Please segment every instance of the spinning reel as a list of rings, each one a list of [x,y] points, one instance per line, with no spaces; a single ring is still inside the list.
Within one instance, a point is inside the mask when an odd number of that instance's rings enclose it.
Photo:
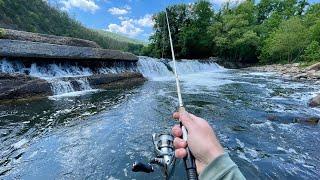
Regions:
[[[173,136],[169,134],[153,134],[152,136],[153,142],[155,149],[156,157],[150,160],[149,164],[145,164],[140,162],[135,162],[132,167],[132,171],[137,172],[142,172],[149,173],[154,172],[154,168],[153,166],[154,164],[160,166],[163,170],[163,172],[167,178],[171,173],[175,163],[175,159],[173,143]]]

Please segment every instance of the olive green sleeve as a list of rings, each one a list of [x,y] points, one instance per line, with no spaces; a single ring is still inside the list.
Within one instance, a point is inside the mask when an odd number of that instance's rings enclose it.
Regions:
[[[227,153],[224,154],[218,157],[208,165],[205,169],[200,175],[199,179],[202,180],[245,180],[245,178],[241,172],[240,171],[238,167],[231,159]]]

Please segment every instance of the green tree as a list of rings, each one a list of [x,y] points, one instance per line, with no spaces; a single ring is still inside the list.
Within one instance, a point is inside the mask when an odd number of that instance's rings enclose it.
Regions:
[[[305,61],[310,62],[320,61],[320,43],[316,41],[312,41],[305,50],[304,53],[303,57]]]
[[[255,25],[257,20],[255,14],[255,7],[253,1],[246,1],[231,9],[228,8],[228,4],[221,10],[219,18],[219,22],[212,25],[210,29],[212,34],[214,34],[214,41],[217,48],[217,52],[219,56],[236,61],[248,61],[253,62],[257,60],[256,52],[259,44],[260,40],[255,30]]]
[[[207,1],[199,1],[191,7],[191,16],[187,24],[183,27],[179,36],[179,43],[182,44],[181,56],[189,58],[207,57],[211,55],[213,50],[213,44],[210,38],[209,29],[213,19],[214,13],[211,8],[212,5]]]
[[[289,64],[290,63],[295,60],[298,60],[301,55],[306,47],[310,42],[309,34],[306,30],[306,28],[303,24],[302,20],[298,17],[294,17],[290,19],[281,23],[280,27],[267,38],[265,44],[262,49],[261,59],[265,63],[272,63],[278,61],[282,61],[286,60]]]

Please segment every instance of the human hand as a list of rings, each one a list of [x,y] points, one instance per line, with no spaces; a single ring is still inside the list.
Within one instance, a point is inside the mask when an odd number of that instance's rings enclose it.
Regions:
[[[177,112],[173,114],[173,118],[180,120],[187,130],[188,132],[188,137],[187,142],[182,139],[182,130],[179,125],[175,125],[172,129],[172,133],[175,138],[174,140],[175,154],[176,157],[182,159],[187,155],[186,149],[187,145],[195,158],[197,169],[199,175],[205,168],[211,162],[219,156],[223,154],[224,150],[217,138],[213,130],[206,120],[205,120],[187,112],[183,112],[181,113]]]

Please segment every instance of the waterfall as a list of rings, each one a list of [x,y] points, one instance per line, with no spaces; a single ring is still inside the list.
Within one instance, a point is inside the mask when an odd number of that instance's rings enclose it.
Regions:
[[[0,60],[0,72],[5,73],[16,73],[25,74],[46,80],[50,83],[52,92],[56,95],[59,95],[67,93],[82,91],[91,91],[92,89],[86,77],[93,75],[94,73],[102,74],[114,74],[126,72],[138,72],[150,80],[173,80],[173,62],[165,59],[158,59],[147,57],[139,57],[139,60],[135,66],[131,65],[130,66],[123,64],[117,64],[113,67],[101,67],[95,73],[89,68],[80,66],[74,64],[72,65],[67,63],[63,64],[51,64],[41,65],[34,63],[27,67],[20,61],[9,61],[5,59]],[[210,72],[223,70],[225,69],[213,62],[208,61],[190,60],[182,60],[177,62],[178,74],[191,74],[201,72]]]
[[[165,78],[172,78],[173,76],[173,61],[166,60],[162,59],[162,60],[157,59],[148,57],[140,57],[138,64],[138,68],[137,66],[138,71],[146,77],[152,80],[154,79]],[[225,69],[217,64],[217,63],[210,61],[188,60],[180,60],[182,61],[177,61],[177,68],[178,74],[190,74],[202,72],[213,72],[224,71]]]
[[[55,95],[59,95],[72,92],[81,91],[87,91],[92,90],[88,81],[86,77],[94,74],[93,73],[90,68],[83,67],[75,65],[63,64],[55,64],[39,65],[36,63],[31,64],[27,69],[21,61],[9,61],[4,59],[0,61],[0,72],[14,74],[14,73],[25,74],[45,80],[49,82],[52,91]]]
[[[138,62],[137,71],[141,73],[145,77],[152,79],[163,77],[171,77],[172,75],[172,71],[168,68],[167,64],[163,59],[162,61],[157,59],[146,57],[140,57],[139,61]]]
[[[89,83],[87,78],[85,77],[83,77],[81,78],[77,80],[76,80],[79,85],[80,89],[82,90],[86,90],[87,91],[92,90],[92,89]]]
[[[70,81],[65,81],[58,79],[51,79],[53,80],[49,80],[47,81],[51,84],[51,88],[54,94],[57,95],[73,92],[75,91]]]
[[[177,65],[177,70],[178,74],[190,74],[202,72],[209,72],[216,71],[214,72],[225,70],[225,69],[214,62],[206,61],[202,62],[198,60],[180,60],[182,61],[178,61],[176,65]],[[170,65],[173,69],[173,61],[172,61],[168,63],[170,64]]]

